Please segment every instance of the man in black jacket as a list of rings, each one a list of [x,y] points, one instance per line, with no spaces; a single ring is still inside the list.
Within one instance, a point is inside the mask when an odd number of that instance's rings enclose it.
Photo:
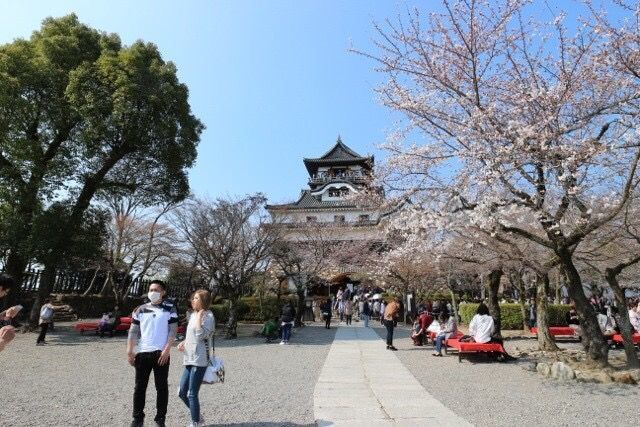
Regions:
[[[284,305],[281,311],[282,340],[280,344],[283,345],[288,345],[292,329],[296,314],[296,311],[292,301],[290,301]]]
[[[325,321],[325,328],[330,330],[330,326],[332,314],[332,304],[330,299],[327,299],[326,302],[321,305],[320,308],[322,315],[322,316]]]

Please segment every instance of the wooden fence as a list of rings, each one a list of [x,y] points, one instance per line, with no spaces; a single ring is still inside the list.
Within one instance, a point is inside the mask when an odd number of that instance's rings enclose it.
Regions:
[[[67,271],[57,271],[52,289],[52,293],[57,294],[82,294],[87,291],[93,280],[94,282],[93,288],[90,293],[94,294],[99,293],[106,279],[106,272],[97,274],[94,281],[95,271],[83,271],[79,272]],[[151,280],[147,279],[124,277],[122,278],[113,278],[117,285],[122,288],[128,287],[127,297],[139,297],[147,293]],[[43,274],[43,270],[27,270],[24,275],[21,284],[21,290],[27,292],[34,292],[39,289]],[[168,288],[168,295],[173,298],[185,298],[196,289],[203,287],[202,284],[194,283],[192,284],[167,284]]]

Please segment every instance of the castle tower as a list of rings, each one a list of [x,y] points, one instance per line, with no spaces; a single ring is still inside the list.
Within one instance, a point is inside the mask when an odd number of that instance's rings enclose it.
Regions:
[[[273,223],[290,229],[291,238],[295,240],[302,239],[301,233],[295,233],[296,228],[302,232],[305,227],[321,225],[337,229],[334,238],[338,240],[374,240],[378,237],[377,226],[380,218],[378,210],[363,203],[357,196],[371,185],[374,162],[374,156],[362,156],[351,149],[338,137],[336,144],[319,158],[304,158],[303,162],[309,174],[308,188],[302,190],[299,199],[292,203],[266,206],[273,219]]]

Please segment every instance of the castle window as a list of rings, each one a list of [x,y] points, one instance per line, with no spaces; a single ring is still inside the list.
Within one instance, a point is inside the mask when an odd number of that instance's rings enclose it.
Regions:
[[[328,190],[328,196],[331,197],[344,197],[348,195],[349,193],[349,189],[345,187],[340,187],[342,188],[333,188]]]
[[[345,221],[345,216],[343,215],[335,215],[334,218],[334,222],[339,223],[344,223]]]
[[[370,216],[367,214],[361,214],[363,215],[359,215],[359,221],[362,222],[366,222],[370,220]]]
[[[306,222],[311,223],[317,222],[317,217],[315,216],[307,216],[306,218]]]

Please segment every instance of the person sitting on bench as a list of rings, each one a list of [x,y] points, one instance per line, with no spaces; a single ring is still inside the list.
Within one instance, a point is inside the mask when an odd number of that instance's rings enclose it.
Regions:
[[[266,342],[270,342],[272,340],[279,338],[278,326],[277,326],[279,318],[278,320],[277,316],[275,319],[270,319],[265,322],[261,331],[260,334],[266,338]]]
[[[617,333],[616,328],[616,322],[611,312],[606,309],[608,308],[603,308],[598,311],[597,317],[598,323],[601,331],[607,340],[609,340]]]
[[[440,313],[438,318],[438,322],[440,326],[440,330],[437,335],[435,339],[435,353],[431,354],[434,356],[441,357],[442,355],[442,350],[444,343],[444,341],[456,333],[457,327],[454,317],[449,315],[449,312],[444,308]]]
[[[493,317],[490,316],[488,307],[482,302],[478,307],[476,312],[469,325],[469,336],[461,338],[461,341],[484,343],[492,341],[492,336],[495,331],[495,325]]]
[[[414,331],[411,336],[414,346],[422,346],[427,341],[428,337],[427,333],[427,329],[433,321],[433,317],[428,314],[424,308],[420,309],[418,317],[415,322],[414,327]]]

